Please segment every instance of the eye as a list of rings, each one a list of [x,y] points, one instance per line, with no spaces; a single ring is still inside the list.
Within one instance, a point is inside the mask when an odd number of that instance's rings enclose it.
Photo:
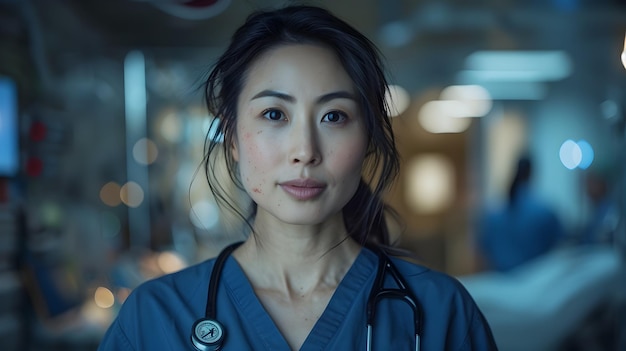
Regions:
[[[273,109],[269,109],[263,112],[263,117],[270,120],[277,121],[284,119],[284,114],[279,110]]]
[[[344,121],[347,119],[347,115],[343,112],[339,111],[331,111],[326,114],[323,117],[322,121],[325,121],[333,123],[339,123]]]

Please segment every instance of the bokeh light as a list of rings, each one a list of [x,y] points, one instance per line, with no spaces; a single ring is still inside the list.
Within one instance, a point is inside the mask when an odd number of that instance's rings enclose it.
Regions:
[[[203,122],[202,130],[204,135],[205,134],[209,140],[214,140],[217,142],[221,143],[224,141],[224,137],[223,133],[218,133],[218,130],[220,122],[220,118],[206,118]]]
[[[142,138],[135,143],[132,150],[134,159],[139,163],[145,165],[151,164],[157,159],[158,153],[158,148],[154,142],[147,138]]]
[[[408,92],[402,87],[398,85],[389,85],[385,96],[386,102],[389,107],[389,113],[390,117],[395,117],[401,115],[409,107],[410,103],[410,96]]]
[[[445,156],[437,154],[427,154],[410,159],[407,165],[407,184],[406,199],[407,203],[416,213],[423,214],[431,214],[443,210],[453,202],[455,195],[454,167],[451,161]]]
[[[111,181],[102,186],[101,190],[99,195],[102,202],[107,205],[111,207],[118,206],[121,202],[120,194],[121,186],[115,182]]]
[[[190,219],[193,225],[198,228],[203,229],[210,229],[217,225],[219,221],[219,212],[217,206],[212,202],[205,200],[201,200],[194,203],[190,211]]]
[[[420,109],[418,117],[420,124],[425,130],[431,133],[460,133],[468,129],[471,123],[471,119],[458,117],[463,109],[463,104],[457,101],[453,101],[433,100],[425,103]]]
[[[63,219],[65,214],[61,204],[55,201],[48,200],[40,203],[39,214],[39,218],[42,224],[48,227],[60,227],[63,223]]]
[[[492,107],[492,99],[488,91],[483,87],[479,85],[454,85],[446,88],[441,92],[440,99],[443,100],[457,101],[462,103],[463,107],[456,112],[456,116],[461,117],[481,117],[488,114]]]
[[[574,169],[580,165],[582,158],[582,152],[580,147],[577,143],[570,139],[568,139],[561,145],[559,153],[560,159],[563,165],[570,170]]]
[[[581,169],[586,169],[593,163],[594,157],[594,152],[593,148],[590,144],[590,143],[585,140],[581,140],[577,142],[577,144],[581,151],[581,160],[579,165],[577,166]]]
[[[158,255],[157,262],[160,269],[166,274],[175,272],[180,270],[186,267],[185,261],[181,257],[180,255],[175,252],[171,251],[164,251]]]
[[[95,292],[94,295],[94,300],[97,306],[101,308],[109,308],[113,306],[115,302],[115,298],[112,292],[108,288],[104,287],[98,287]]]
[[[159,119],[159,126],[158,130],[163,138],[172,143],[178,143],[182,139],[183,131],[183,124],[179,116],[176,111],[172,109],[163,111]]]
[[[138,207],[143,202],[144,198],[144,191],[138,183],[131,181],[129,181],[121,187],[120,192],[120,197],[123,203],[130,207]]]

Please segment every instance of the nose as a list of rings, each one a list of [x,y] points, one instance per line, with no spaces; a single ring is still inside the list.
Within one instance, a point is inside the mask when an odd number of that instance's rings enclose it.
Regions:
[[[322,160],[322,155],[319,146],[319,142],[317,132],[313,125],[307,121],[299,121],[298,123],[294,123],[290,131],[290,141],[289,162],[293,164],[312,165],[318,165]]]

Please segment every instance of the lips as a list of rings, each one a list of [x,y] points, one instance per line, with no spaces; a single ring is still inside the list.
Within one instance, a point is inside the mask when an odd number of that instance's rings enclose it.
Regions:
[[[279,184],[281,188],[291,196],[298,200],[303,201],[312,199],[320,195],[326,188],[326,184],[313,179],[296,179],[284,182]]]

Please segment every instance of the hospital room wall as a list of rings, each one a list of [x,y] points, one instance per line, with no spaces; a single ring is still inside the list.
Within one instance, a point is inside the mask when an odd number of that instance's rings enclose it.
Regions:
[[[563,165],[559,158],[559,148],[568,138],[575,141],[586,140],[594,149],[594,159],[590,168],[609,161],[614,152],[610,130],[603,123],[600,113],[600,104],[593,100],[576,98],[575,93],[545,101],[536,111],[536,115],[532,119],[529,137],[531,153],[536,156],[537,167],[539,172],[536,181],[538,192],[544,196],[556,210],[569,230],[574,230],[584,224],[585,219],[588,215],[589,207],[581,179],[585,171],[579,168],[570,170]]]
[[[619,60],[619,53],[623,50],[618,40],[611,44],[608,38],[598,38],[595,42],[586,44],[597,55],[589,55],[575,48],[568,50],[573,68],[570,76],[561,82],[546,84],[547,93],[541,100],[520,102],[510,101],[494,101],[492,112],[478,121],[479,128],[469,129],[473,136],[468,146],[472,150],[469,163],[477,168],[468,172],[468,181],[479,193],[476,204],[482,208],[501,205],[505,201],[507,188],[519,154],[526,151],[533,157],[535,167],[533,185],[539,195],[553,207],[562,221],[568,235],[575,235],[589,219],[592,206],[585,192],[583,180],[589,171],[600,172],[612,180],[612,193],[624,204],[624,145],[623,105],[625,100],[624,69]],[[587,141],[593,150],[590,166],[567,168],[562,161],[561,148],[567,140],[576,142]],[[477,180],[471,181],[472,172],[478,173]],[[588,153],[583,157],[590,158]]]

